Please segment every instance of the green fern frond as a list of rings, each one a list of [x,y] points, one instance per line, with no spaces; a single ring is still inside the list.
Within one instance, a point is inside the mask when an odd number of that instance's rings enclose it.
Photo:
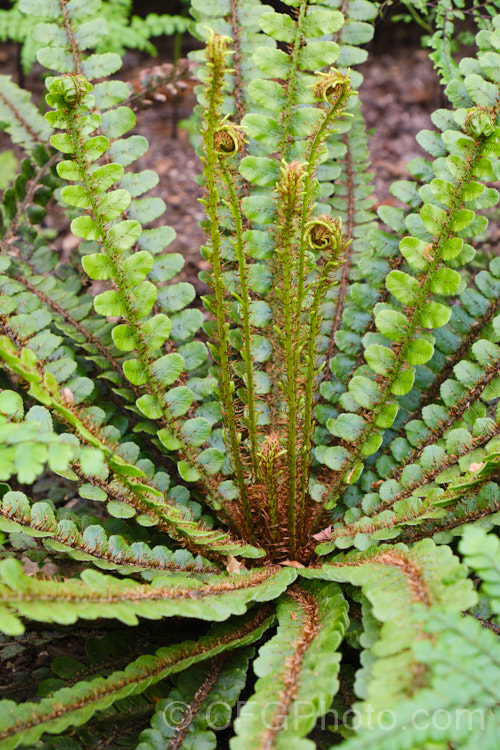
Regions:
[[[21,707],[11,701],[5,701],[1,704],[0,725],[0,738],[6,750],[37,740],[44,732],[59,733],[69,726],[78,726],[85,722],[98,711],[105,709],[117,701],[129,695],[138,694],[171,674],[178,673],[197,662],[215,657],[228,650],[248,645],[258,640],[274,621],[274,617],[265,606],[252,616],[233,620],[230,625],[214,626],[209,634],[194,642],[186,642],[181,645],[163,648],[153,655],[140,657],[123,671],[114,673],[109,677],[80,682],[70,689],[64,688],[38,703],[26,703]]]
[[[32,102],[29,93],[16,85],[9,76],[1,75],[0,80],[0,117],[13,142],[20,145],[30,153],[38,145],[46,142],[51,132],[51,128]]]
[[[500,580],[500,551],[498,538],[492,534],[487,534],[481,529],[476,526],[469,526],[464,531],[460,544],[460,549],[464,556],[465,562],[479,574],[482,580],[482,592],[488,599],[495,615],[500,615],[500,590],[499,586]]]
[[[233,654],[219,656],[209,662],[192,667],[181,673],[175,686],[165,700],[159,702],[151,722],[151,728],[141,733],[137,750],[155,750],[161,744],[172,749],[190,744],[203,743],[204,747],[215,748],[217,741],[213,730],[223,729],[230,719],[230,712],[245,685],[248,662],[254,650],[240,649]]]
[[[337,650],[347,625],[347,607],[339,588],[334,584],[324,587],[318,586],[317,582],[303,582],[291,588],[277,606],[278,632],[260,650],[254,665],[257,681],[254,695],[248,700],[235,724],[236,736],[230,746],[236,750],[249,750],[265,747],[285,748],[291,744],[300,750],[311,747],[311,743],[305,738],[338,689],[338,665],[341,657]],[[318,681],[316,675],[320,665],[326,679]],[[301,711],[304,706],[308,708],[307,712]]]
[[[62,582],[31,579],[23,573],[21,564],[15,560],[9,559],[0,562],[2,622],[2,630],[9,635],[17,635],[25,631],[19,616],[43,622],[53,622],[61,624],[73,624],[78,618],[95,619],[100,617],[115,618],[128,625],[137,625],[139,616],[154,619],[181,614],[191,617],[219,621],[226,619],[233,614],[242,614],[250,602],[261,602],[278,597],[297,576],[293,569],[257,569],[234,578],[229,576],[201,577],[196,581],[180,573],[154,579],[151,584],[140,584],[130,579],[118,580],[111,576],[90,569],[83,572],[80,579],[72,579]]]

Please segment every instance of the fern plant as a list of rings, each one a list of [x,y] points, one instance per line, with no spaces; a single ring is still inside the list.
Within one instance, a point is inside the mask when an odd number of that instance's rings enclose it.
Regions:
[[[51,672],[36,670],[25,685],[17,682],[0,706],[0,748],[224,747],[234,718],[231,750],[340,745],[347,750],[496,747],[500,720],[499,541],[491,527],[498,521],[500,262],[485,255],[487,212],[498,205],[499,143],[500,23],[497,16],[477,34],[477,57],[464,59],[446,90],[452,106],[432,113],[434,128],[417,139],[430,156],[409,162],[410,179],[394,183],[392,194],[408,208],[384,206],[373,212],[366,136],[357,91],[378,6],[366,0],[287,1],[278,12],[256,0],[192,0],[192,12],[206,49],[196,52],[206,234],[203,311],[189,282],[176,279],[184,260],[167,249],[175,233],[157,220],[166,208],[160,197],[143,197],[158,182],[155,172],[128,169],[148,148],[127,105],[130,90],[112,76],[121,64],[116,53],[86,53],[102,20],[99,0],[21,0],[22,12],[44,19],[37,28],[38,60],[59,75],[48,78],[45,118],[11,80],[1,78],[1,119],[28,155],[13,186],[4,192],[0,289],[0,353],[3,363],[0,399],[0,526],[6,537],[0,569],[0,623],[10,655],[28,647],[32,620],[38,642],[85,641],[75,656],[54,658]],[[55,201],[64,207],[79,249],[64,263],[43,220]],[[60,575],[29,575],[18,558],[41,566],[48,557],[60,565]]]
[[[155,56],[158,52],[150,39],[163,35],[174,37],[176,47],[180,46],[181,35],[189,31],[191,22],[185,14],[165,14],[149,13],[143,18],[137,15],[132,15],[132,0],[104,0],[100,8],[99,23],[93,24],[90,36],[92,47],[96,47],[99,52],[111,51],[123,56],[127,49],[136,49]],[[17,42],[20,46],[20,62],[24,73],[29,73],[37,58],[37,51],[48,42],[43,36],[38,40],[35,28],[39,22],[36,12],[24,12],[22,0],[10,0],[11,8],[0,10],[0,40]]]
[[[478,30],[487,29],[492,17],[497,16],[500,3],[496,0],[483,2],[475,0],[467,5],[463,0],[439,0],[435,3],[429,3],[424,0],[418,0],[414,2],[404,2],[409,13],[398,14],[393,16],[393,21],[416,22],[425,32],[422,37],[422,44],[434,49],[430,56],[439,72],[442,84],[448,84],[453,77],[460,78],[460,73],[453,56],[457,53],[461,45],[473,45],[475,36],[472,30],[475,26]],[[455,27],[467,20],[466,29],[458,31]]]

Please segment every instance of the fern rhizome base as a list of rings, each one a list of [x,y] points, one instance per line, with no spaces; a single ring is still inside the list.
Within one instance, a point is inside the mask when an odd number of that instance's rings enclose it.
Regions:
[[[3,195],[0,228],[0,529],[5,537],[0,556],[0,653],[17,654],[35,637],[49,649],[70,634],[84,643],[81,659],[59,656],[0,701],[0,749],[216,748],[218,730],[232,726],[231,750],[310,750],[317,746],[364,750],[497,750],[500,722],[500,542],[493,528],[500,520],[500,258],[488,249],[488,220],[498,218],[500,75],[499,2],[471,2],[466,9],[476,26],[475,56],[453,61],[454,25],[465,13],[459,0],[412,1],[408,11],[434,33],[426,37],[449,104],[431,114],[433,127],[417,137],[428,156],[408,163],[409,179],[395,182],[390,191],[404,208],[382,205],[375,214],[366,134],[359,99],[360,65],[381,8],[369,0],[285,0],[276,11],[256,0],[192,0],[193,31],[205,45],[186,61],[149,77],[140,92],[113,77],[121,65],[120,53],[103,48],[111,5],[97,0],[19,0],[14,9],[29,18],[38,62],[57,74],[46,79],[45,115],[9,77],[0,75],[0,120],[15,144],[27,153],[19,174]],[[165,203],[146,194],[159,182],[155,171],[133,169],[148,147],[130,105],[161,87],[174,87],[194,68],[198,104],[189,127],[202,162],[205,296],[198,305],[193,285],[176,279],[185,260],[168,248],[175,232],[160,221]],[[44,218],[59,203],[79,244],[63,263]],[[25,563],[42,565],[49,559],[59,567],[57,575],[29,574]]]

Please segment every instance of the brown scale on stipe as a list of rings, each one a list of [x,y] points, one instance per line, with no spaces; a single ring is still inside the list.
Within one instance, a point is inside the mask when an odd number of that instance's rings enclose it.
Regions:
[[[272,431],[264,440],[259,451],[259,465],[257,478],[249,478],[248,493],[254,527],[259,530],[259,546],[266,551],[270,563],[290,562],[290,551],[288,530],[289,490],[289,479],[286,448],[284,448],[278,431]],[[310,520],[307,515],[304,527],[301,531],[303,540],[298,546],[292,560],[305,564],[315,557],[314,551],[315,541],[309,536]],[[235,528],[241,527],[244,522],[236,507],[231,510]],[[304,470],[299,461],[298,466],[299,472]],[[249,474],[250,470],[247,464],[246,470]]]

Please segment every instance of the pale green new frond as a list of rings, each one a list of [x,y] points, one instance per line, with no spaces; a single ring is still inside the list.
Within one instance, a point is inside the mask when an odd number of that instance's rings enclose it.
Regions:
[[[156,619],[178,615],[205,620],[222,621],[234,614],[243,614],[249,605],[278,597],[296,577],[294,569],[259,569],[234,576],[224,575],[191,577],[183,573],[173,573],[155,578],[150,584],[140,584],[130,579],[120,579],[89,569],[83,571],[80,579],[70,579],[66,581],[43,581],[25,576],[20,562],[11,558],[0,562],[0,606],[2,611],[1,628],[7,635],[17,635],[25,631],[20,616],[42,622],[51,622],[68,625],[80,619],[115,618],[128,625],[137,625],[140,617]]]
[[[260,650],[254,665],[257,681],[254,695],[247,701],[235,723],[236,736],[230,743],[231,750],[258,750],[267,747],[283,750],[291,746],[299,750],[308,750],[314,746],[306,737],[314,726],[316,719],[325,712],[339,685],[337,677],[340,659],[338,649],[348,622],[346,603],[337,585],[320,586],[317,582],[303,582],[290,589],[277,606],[278,632]]]

